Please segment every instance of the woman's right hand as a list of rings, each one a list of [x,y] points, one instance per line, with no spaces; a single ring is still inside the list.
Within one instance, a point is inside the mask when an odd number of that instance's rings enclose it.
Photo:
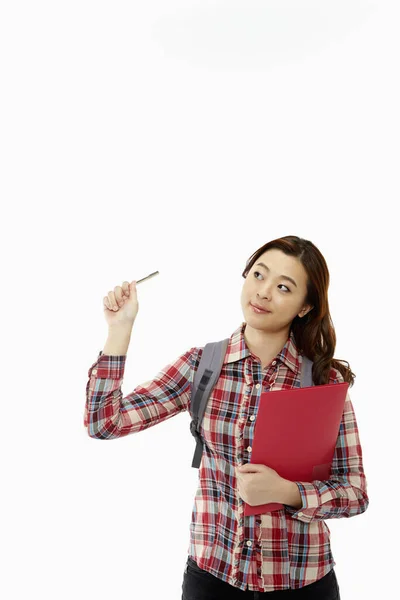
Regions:
[[[106,295],[103,299],[105,319],[109,327],[113,327],[117,325],[133,326],[134,321],[138,313],[139,307],[137,296],[136,283],[135,280],[130,283],[128,281],[124,281],[122,286],[116,286],[113,291],[109,291],[107,297]],[[113,310],[115,306],[117,310]]]

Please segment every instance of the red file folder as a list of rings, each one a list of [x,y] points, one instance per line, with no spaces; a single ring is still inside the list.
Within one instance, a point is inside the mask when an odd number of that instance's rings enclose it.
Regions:
[[[280,476],[291,481],[299,481],[328,480],[330,475],[330,470],[349,384],[349,382],[330,384],[265,392],[261,394],[255,428],[250,463],[255,464],[263,464],[277,471]],[[244,512],[245,516],[265,513],[283,508],[283,503],[273,502],[261,505],[251,506],[245,502]]]

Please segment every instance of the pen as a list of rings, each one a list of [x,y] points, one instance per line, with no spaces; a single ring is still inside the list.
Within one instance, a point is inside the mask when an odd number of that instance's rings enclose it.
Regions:
[[[146,280],[159,274],[159,271],[155,271],[147,276],[137,281],[136,280],[136,285]]]

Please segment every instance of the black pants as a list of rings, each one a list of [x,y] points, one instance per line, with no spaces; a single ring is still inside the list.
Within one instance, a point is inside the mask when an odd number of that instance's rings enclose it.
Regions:
[[[209,573],[199,568],[195,561],[188,557],[183,579],[181,600],[238,600],[247,598],[249,600],[259,600],[269,598],[284,600],[293,600],[294,595],[300,600],[340,600],[339,587],[337,582],[336,575],[333,568],[326,576],[311,584],[299,589],[279,590],[270,592],[246,591],[241,590],[223,581]]]

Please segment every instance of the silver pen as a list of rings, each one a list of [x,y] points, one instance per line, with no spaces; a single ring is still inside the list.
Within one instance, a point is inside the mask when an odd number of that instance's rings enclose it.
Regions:
[[[136,285],[146,280],[159,274],[159,271],[155,271],[149,275],[137,281],[136,280]]]

